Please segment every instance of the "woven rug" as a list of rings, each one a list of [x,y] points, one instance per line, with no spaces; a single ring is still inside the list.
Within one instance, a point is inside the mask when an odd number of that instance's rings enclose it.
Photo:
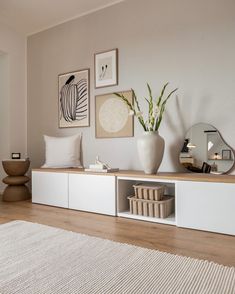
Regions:
[[[213,263],[142,248],[84,235],[42,225],[20,221],[14,221],[0,226],[0,294],[12,294],[16,293],[23,294],[51,293],[55,294],[84,293],[109,293],[133,293],[148,294],[153,293],[168,294],[179,293],[222,294],[235,293],[235,268],[227,267]]]

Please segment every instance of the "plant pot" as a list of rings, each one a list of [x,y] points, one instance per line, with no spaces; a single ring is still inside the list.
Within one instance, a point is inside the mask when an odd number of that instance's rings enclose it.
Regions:
[[[146,174],[154,174],[157,172],[160,165],[161,164],[164,152],[165,143],[163,138],[159,135],[158,131],[153,132],[147,131],[142,136],[138,138],[137,142],[137,146],[139,158],[142,166]]]

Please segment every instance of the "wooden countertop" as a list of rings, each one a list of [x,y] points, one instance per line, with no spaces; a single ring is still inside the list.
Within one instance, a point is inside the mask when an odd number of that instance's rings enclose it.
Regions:
[[[143,171],[118,171],[120,172],[115,174],[118,176],[122,176],[121,177],[125,176],[130,177],[139,177],[143,178],[172,180],[183,181],[188,181],[207,182],[211,182],[230,183],[235,183],[235,175],[216,175],[212,174],[194,173],[187,173],[167,172],[160,172],[156,174],[152,175],[145,174]]]
[[[93,175],[115,176],[120,177],[137,178],[163,180],[187,181],[206,182],[229,183],[235,183],[235,175],[217,175],[211,174],[189,173],[166,172],[160,172],[156,174],[150,175],[146,174],[142,171],[128,170],[120,170],[119,172],[109,173],[87,172],[84,171],[84,169],[74,168],[39,168],[35,169],[32,169],[32,171],[44,172],[67,173],[90,174]]]

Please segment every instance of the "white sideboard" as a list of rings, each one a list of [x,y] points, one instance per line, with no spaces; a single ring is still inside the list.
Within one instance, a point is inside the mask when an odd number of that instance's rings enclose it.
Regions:
[[[69,208],[79,210],[111,215],[116,216],[116,202],[115,187],[116,185],[115,176],[94,175],[84,174],[69,174]]]
[[[43,204],[61,207],[68,208],[68,173],[62,172],[61,173],[55,172],[46,172],[48,173],[37,171],[32,172],[32,201],[35,203]]]
[[[235,235],[235,176],[211,175],[206,174],[170,173],[161,173],[154,175],[147,175],[141,172],[133,171],[122,171],[110,174],[93,174],[79,170],[73,169],[36,169],[32,171],[32,202],[37,203],[62,207],[79,210],[110,215],[173,225],[181,227]],[[138,183],[160,183],[166,185],[166,194],[175,196],[175,213],[164,219],[130,214],[128,197],[133,195],[134,191],[132,186]]]
[[[235,184],[230,183],[192,182],[179,181],[177,184],[177,225],[181,227],[198,229],[203,230],[235,235]]]
[[[51,169],[32,170],[32,202],[35,203],[50,205],[78,210],[98,213],[116,216],[116,181],[114,175],[93,175],[81,173],[71,172],[65,170]]]

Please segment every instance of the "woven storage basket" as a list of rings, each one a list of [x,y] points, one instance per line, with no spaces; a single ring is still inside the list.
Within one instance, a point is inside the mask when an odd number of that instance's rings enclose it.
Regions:
[[[163,198],[165,187],[164,185],[156,185],[152,186],[148,185],[133,185],[135,192],[135,197],[139,199],[152,200],[156,200],[158,201],[163,199]]]
[[[164,195],[163,200],[159,201],[151,200],[140,199],[134,196],[130,196],[132,197],[128,197],[130,206],[130,213],[145,216],[160,218],[165,218],[167,217],[174,212],[174,197],[172,196],[165,196]]]

